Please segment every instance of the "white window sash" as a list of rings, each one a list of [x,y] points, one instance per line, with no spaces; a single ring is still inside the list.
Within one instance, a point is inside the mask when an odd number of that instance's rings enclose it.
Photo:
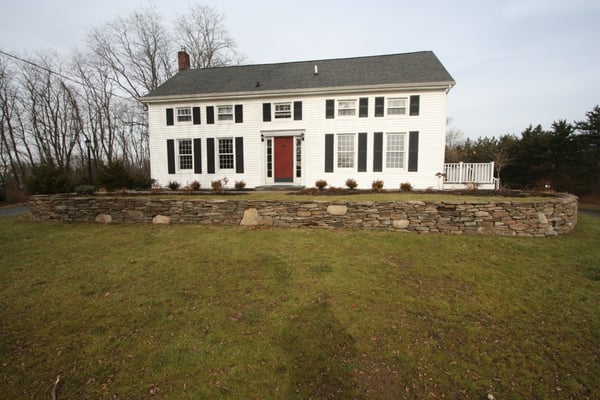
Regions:
[[[191,109],[190,107],[187,107],[183,108],[178,108],[176,109],[177,113],[177,122],[191,122],[192,120],[192,114]]]
[[[356,100],[338,100],[338,116],[352,116],[356,115]]]
[[[217,106],[217,112],[218,120],[221,121],[232,121],[233,119],[233,106],[229,105],[225,106]]]

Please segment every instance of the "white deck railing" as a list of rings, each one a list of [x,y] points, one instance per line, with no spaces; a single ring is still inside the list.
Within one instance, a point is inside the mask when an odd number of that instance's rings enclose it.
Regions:
[[[484,163],[466,163],[461,162],[457,163],[444,163],[444,183],[461,184],[495,184],[494,171],[494,162]]]

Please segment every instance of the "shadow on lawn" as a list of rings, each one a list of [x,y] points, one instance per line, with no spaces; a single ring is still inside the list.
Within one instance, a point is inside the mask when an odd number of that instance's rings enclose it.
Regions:
[[[291,382],[287,398],[308,398],[325,399],[329,398],[344,399],[357,399],[361,397],[357,391],[357,383],[353,372],[357,357],[354,339],[337,319],[331,310],[326,298],[321,294],[315,303],[298,309],[296,313],[291,314],[281,337],[283,350],[289,355],[288,372]]]

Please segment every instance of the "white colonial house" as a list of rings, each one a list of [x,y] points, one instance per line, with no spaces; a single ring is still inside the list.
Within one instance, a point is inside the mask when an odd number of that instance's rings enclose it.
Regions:
[[[173,181],[186,185],[198,180],[202,188],[211,188],[211,181],[227,179],[232,187],[235,181],[244,181],[247,188],[289,185],[313,187],[317,180],[326,180],[330,186],[344,187],[347,179],[354,179],[360,188],[370,188],[373,180],[383,180],[385,189],[398,189],[401,183],[409,183],[416,189],[441,188],[439,174],[444,173],[444,158],[448,92],[456,82],[431,51],[377,56],[213,68],[195,70],[189,69],[189,56],[182,50],[179,54],[179,72],[155,90],[142,98],[148,108],[151,175],[162,187]]]

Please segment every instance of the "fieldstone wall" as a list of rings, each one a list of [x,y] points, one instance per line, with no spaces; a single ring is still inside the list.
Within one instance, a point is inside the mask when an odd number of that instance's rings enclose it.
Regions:
[[[125,197],[99,196],[81,197],[69,195],[45,196],[32,196],[29,202],[32,219],[38,221],[56,221],[110,223],[199,224],[257,226],[338,228],[349,229],[376,229],[406,232],[464,234],[483,234],[513,236],[552,236],[567,233],[575,228],[577,221],[577,196],[564,194],[535,201],[482,202],[478,201],[393,201],[371,202],[323,201],[267,201],[233,200],[165,199],[147,197]]]

